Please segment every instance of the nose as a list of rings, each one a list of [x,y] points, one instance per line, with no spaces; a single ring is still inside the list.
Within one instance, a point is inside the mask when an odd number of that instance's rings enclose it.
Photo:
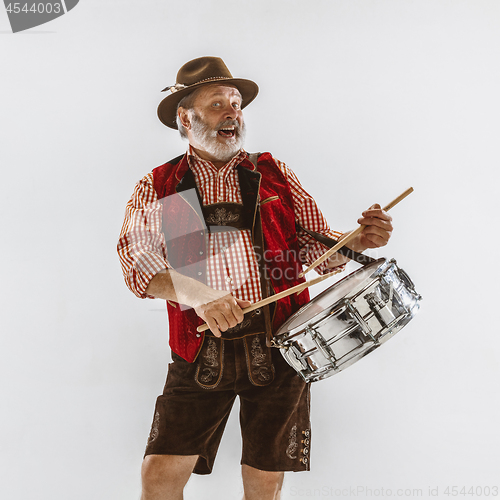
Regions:
[[[225,119],[235,120],[237,118],[238,114],[238,110],[233,107],[232,105],[227,105],[225,111]]]

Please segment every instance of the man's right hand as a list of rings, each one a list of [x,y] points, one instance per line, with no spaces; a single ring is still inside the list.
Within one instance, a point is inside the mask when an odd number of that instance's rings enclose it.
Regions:
[[[251,302],[244,300],[238,299],[226,292],[214,290],[215,294],[220,294],[221,296],[211,301],[194,308],[197,315],[202,318],[216,337],[221,337],[221,333],[235,326],[243,321],[244,316],[242,309],[250,306]]]

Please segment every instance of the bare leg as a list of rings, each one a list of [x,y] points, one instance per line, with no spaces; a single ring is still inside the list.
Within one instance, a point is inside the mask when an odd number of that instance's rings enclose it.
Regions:
[[[244,495],[243,500],[279,500],[281,495],[281,490],[284,477],[284,472],[276,472],[262,471],[246,465],[242,465],[242,474],[244,490]]]
[[[142,493],[141,500],[183,500],[183,490],[190,476],[198,458],[198,455],[190,456],[162,455],[149,455],[144,458],[142,469]]]

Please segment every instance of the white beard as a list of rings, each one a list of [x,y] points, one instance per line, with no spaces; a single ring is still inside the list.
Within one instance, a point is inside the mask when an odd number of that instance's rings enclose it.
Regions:
[[[217,161],[227,162],[237,154],[243,146],[246,132],[245,124],[240,125],[236,120],[227,120],[219,123],[216,129],[211,128],[193,111],[191,118],[191,132],[196,142]],[[223,139],[219,137],[218,132],[222,127],[235,126],[235,135],[230,139]]]

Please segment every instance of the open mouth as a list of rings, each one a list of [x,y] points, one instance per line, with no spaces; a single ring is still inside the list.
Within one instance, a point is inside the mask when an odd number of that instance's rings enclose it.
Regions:
[[[223,137],[231,138],[235,136],[235,131],[234,127],[232,128],[223,128],[217,131],[218,135],[222,136]]]

